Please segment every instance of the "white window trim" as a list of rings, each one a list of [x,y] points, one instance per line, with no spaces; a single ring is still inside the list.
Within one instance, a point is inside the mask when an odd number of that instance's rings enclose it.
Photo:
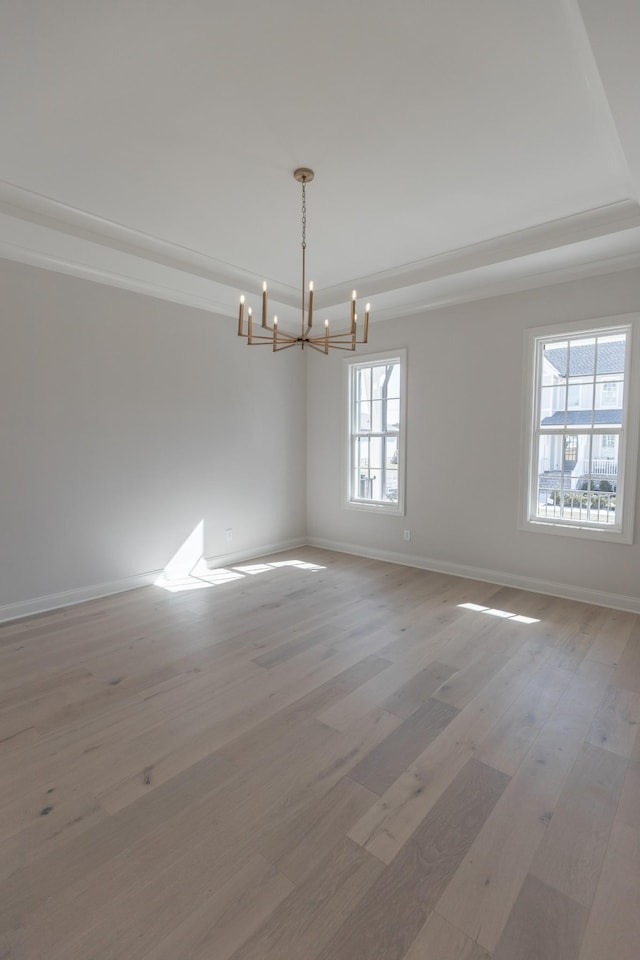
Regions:
[[[345,453],[343,467],[344,487],[343,508],[354,511],[377,514],[381,516],[405,516],[406,464],[407,356],[406,347],[392,350],[346,358],[344,362],[346,389],[346,397],[343,438],[343,449]],[[352,398],[352,370],[359,366],[368,366],[383,361],[391,362],[400,361],[400,427],[397,444],[398,454],[398,503],[370,503],[352,500],[350,494],[350,483],[352,463],[351,426]]]
[[[607,318],[595,319],[529,329],[525,331],[525,343],[521,443],[521,487],[519,501],[518,529],[523,531],[596,540],[609,543],[633,544],[634,517],[640,436],[640,314],[628,314]],[[581,333],[587,335],[610,334],[621,328],[627,329],[627,346],[623,403],[623,424],[624,450],[620,451],[620,470],[618,476],[618,493],[622,501],[622,518],[620,526],[598,525],[581,526],[542,518],[531,518],[530,513],[533,486],[537,477],[537,465],[533,463],[532,452],[536,426],[535,421],[537,406],[537,344],[539,340],[566,339]]]

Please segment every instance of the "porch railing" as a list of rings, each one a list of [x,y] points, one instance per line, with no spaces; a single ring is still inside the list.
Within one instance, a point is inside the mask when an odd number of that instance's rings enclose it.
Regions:
[[[570,490],[561,491],[557,489],[551,490],[539,488],[538,495],[537,516],[541,518],[548,518],[587,521],[602,524],[613,524],[616,520],[616,492],[609,492]]]

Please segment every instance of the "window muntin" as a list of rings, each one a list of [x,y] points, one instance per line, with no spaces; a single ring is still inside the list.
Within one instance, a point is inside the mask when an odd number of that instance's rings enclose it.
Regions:
[[[632,324],[628,324],[560,335],[554,332],[547,335],[530,333],[534,375],[530,397],[531,419],[528,490],[525,524],[528,528],[546,529],[578,535],[598,535],[606,531],[614,539],[630,542],[632,537],[633,471],[629,469],[625,486],[625,469],[637,455],[637,449],[629,450],[629,418],[631,339]],[[637,411],[633,411],[633,421],[637,424]],[[623,509],[625,489],[628,495]]]
[[[347,504],[382,512],[403,513],[404,425],[405,350],[394,354],[371,356],[357,362],[348,361],[349,396],[348,431],[348,481]]]

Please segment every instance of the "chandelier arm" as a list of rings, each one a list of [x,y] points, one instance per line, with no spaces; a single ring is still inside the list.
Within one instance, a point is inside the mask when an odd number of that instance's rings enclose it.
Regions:
[[[273,338],[272,336],[267,337],[261,334],[251,333],[243,333],[239,335],[245,339],[250,339],[252,344],[261,340],[267,342],[272,342]]]
[[[300,342],[300,337],[292,334],[280,328],[278,324],[277,333],[277,337],[278,341],[283,340],[292,340],[296,342]],[[273,338],[268,338],[271,340]]]

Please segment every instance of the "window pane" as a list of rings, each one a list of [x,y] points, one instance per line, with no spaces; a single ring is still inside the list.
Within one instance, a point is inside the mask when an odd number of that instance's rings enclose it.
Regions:
[[[369,471],[365,469],[360,470],[355,472],[354,481],[354,486],[355,496],[360,499],[364,499],[368,500],[372,499],[372,485]]]
[[[576,463],[578,458],[578,437],[575,435],[566,435],[564,438],[564,465],[565,473],[568,469],[572,470]]]
[[[566,376],[566,362],[568,345],[567,342],[555,342],[557,343],[543,345],[543,361],[541,370],[542,376],[542,385],[552,385],[557,382],[560,376]]]
[[[398,363],[393,364],[387,390],[387,394],[388,398],[400,399],[400,364]]]
[[[577,384],[573,384],[569,383],[567,393],[567,407],[572,408],[579,407],[581,402],[581,387]]]
[[[373,432],[383,432],[383,400],[374,400],[372,403],[372,428]]]
[[[599,381],[600,398],[599,396],[599,406],[604,407],[619,407],[621,404],[622,390],[622,383],[611,380]]]
[[[356,399],[361,401],[370,399],[371,395],[371,368],[359,368],[357,371],[357,376]]]
[[[355,461],[356,467],[360,469],[369,467],[369,444],[370,442],[368,438],[358,438],[356,441],[356,446]]]
[[[626,336],[622,334],[618,334],[610,337],[598,337],[597,365],[596,374],[623,374],[625,365]]]
[[[577,338],[569,340],[569,365],[568,374],[570,378],[584,376],[591,376],[595,372],[596,354],[596,346],[597,338]]]
[[[563,439],[562,435],[552,434],[545,434],[540,436],[538,472],[540,474],[556,473],[561,471],[562,467],[562,463]]]
[[[565,420],[564,413],[564,402],[561,398],[562,391],[560,387],[556,386],[543,386],[540,392],[540,426],[546,426],[564,424]]]
[[[356,428],[358,432],[369,432],[371,429],[371,415],[370,404],[367,400],[367,402],[357,404],[357,426]]]
[[[382,461],[383,447],[383,439],[378,437],[373,437],[370,441],[370,461],[369,465],[371,469],[381,470],[383,465]]]
[[[388,438],[385,439],[385,464],[388,468],[398,464],[398,443],[397,438]]]
[[[400,399],[390,399],[387,403],[387,416],[386,431],[398,431],[400,427]]]
[[[372,381],[373,399],[380,399],[383,397],[386,386],[387,378],[387,365],[381,366],[373,367],[372,374]]]
[[[384,499],[393,502],[397,502],[398,496],[398,475],[397,470],[394,469],[386,470],[384,486]]]
[[[383,472],[379,470],[372,477],[372,481],[373,499],[377,501],[383,501]]]

